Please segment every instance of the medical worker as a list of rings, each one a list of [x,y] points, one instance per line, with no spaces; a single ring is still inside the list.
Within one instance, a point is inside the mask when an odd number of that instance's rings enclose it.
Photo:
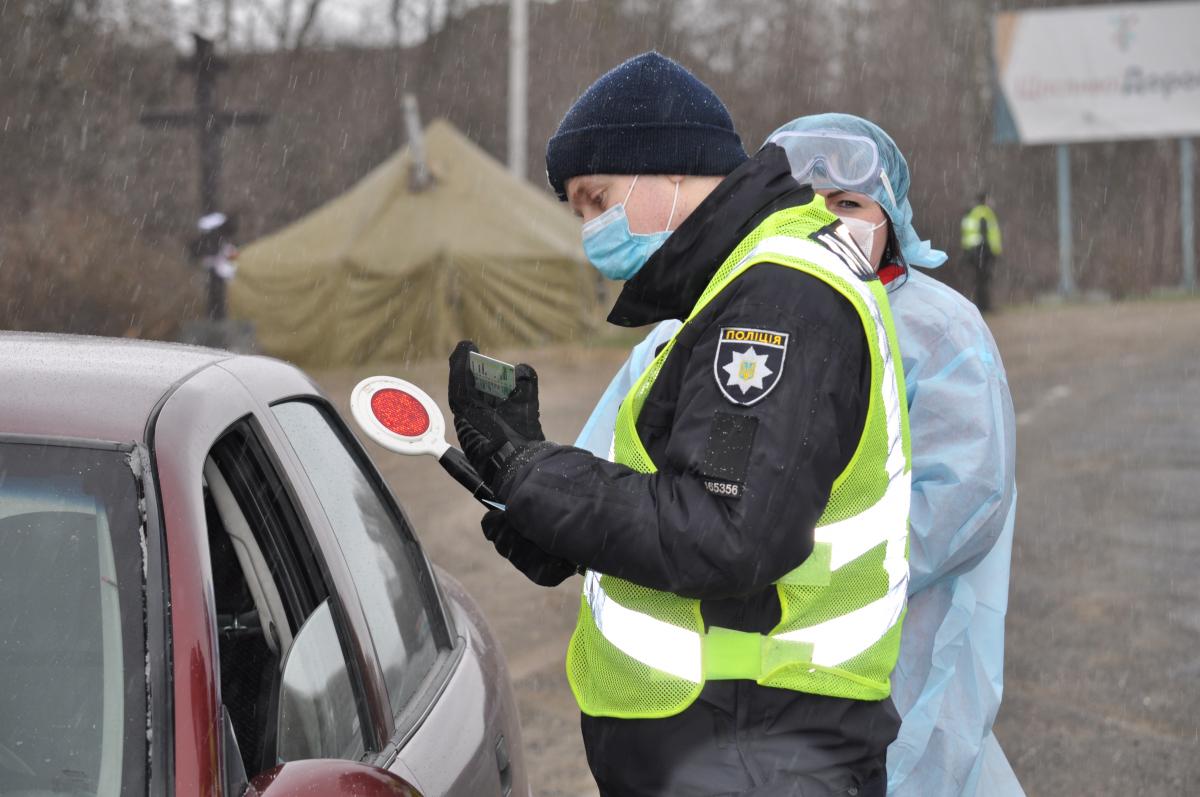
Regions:
[[[549,182],[583,221],[583,250],[601,273],[626,282],[608,319],[631,328],[672,318],[684,322],[626,393],[604,456],[544,441],[537,419],[536,374],[520,365],[515,393],[498,405],[473,387],[466,341],[451,355],[449,400],[462,448],[507,507],[485,515],[485,530],[501,552],[520,550],[522,563],[542,555],[586,569],[578,621],[567,655],[568,679],[578,702],[587,759],[603,795],[884,795],[885,756],[899,723],[889,695],[907,589],[906,537],[911,475],[902,371],[884,288],[844,227],[775,144],[747,159],[725,107],[710,89],[672,60],[648,52],[601,76],[568,111],[546,149]]]
[[[917,269],[942,266],[947,256],[919,239],[912,224],[907,163],[891,138],[876,125],[851,115],[828,114],[804,117],[784,126],[769,139],[782,145],[799,169],[814,153],[846,150],[843,137],[871,142],[878,154],[882,179],[864,194],[823,188],[829,209],[845,220],[887,285],[904,365],[913,444],[913,494],[910,512],[910,598],[903,629],[899,664],[893,676],[893,698],[905,721],[888,753],[889,794],[906,797],[1007,796],[1024,794],[991,730],[1002,695],[1004,625],[1016,498],[1014,463],[1015,428],[1012,404],[998,350],[981,316],[963,296]],[[637,346],[609,386],[580,435],[576,444],[599,454],[609,449],[617,407],[625,391],[677,326],[665,321]]]

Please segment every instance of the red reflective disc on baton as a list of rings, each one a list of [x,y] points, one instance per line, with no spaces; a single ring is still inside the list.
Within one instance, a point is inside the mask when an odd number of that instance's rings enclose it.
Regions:
[[[418,399],[408,393],[392,388],[385,388],[374,393],[370,400],[372,413],[381,424],[390,431],[406,437],[418,437],[428,430],[430,423],[429,415]]]

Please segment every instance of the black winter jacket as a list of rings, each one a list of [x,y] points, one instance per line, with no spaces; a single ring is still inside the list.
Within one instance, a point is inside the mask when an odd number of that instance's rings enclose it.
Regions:
[[[805,561],[813,546],[813,529],[826,504],[833,481],[849,462],[862,431],[869,394],[870,367],[864,329],[853,305],[824,282],[790,268],[763,263],[742,274],[682,330],[640,413],[636,429],[659,471],[648,476],[571,447],[552,447],[540,452],[518,472],[506,491],[508,522],[546,551],[593,569],[649,587],[703,600],[702,612],[708,623],[748,631],[768,632],[780,617],[773,582]],[[812,201],[811,189],[795,184],[782,151],[772,145],[731,174],[689,217],[623,290],[608,320],[625,327],[687,316],[723,260],[770,213]],[[744,394],[727,368],[742,346],[719,346],[722,329],[758,330],[788,336],[785,351],[771,350],[769,380]],[[758,399],[749,406],[734,401]]]
[[[545,551],[581,565],[649,587],[699,599],[706,624],[768,634],[781,617],[774,581],[806,560],[813,547],[814,525],[825,508],[833,481],[848,464],[864,427],[870,387],[869,351],[862,323],[850,302],[821,280],[784,266],[761,263],[740,276],[682,329],[637,419],[637,432],[658,470],[649,476],[572,447],[551,445],[536,453],[505,487],[508,522]],[[608,319],[613,324],[632,327],[687,317],[715,272],[741,241],[773,212],[811,202],[813,191],[794,182],[784,151],[770,144],[723,181],[625,286]],[[809,757],[795,766],[868,775],[879,770],[900,723],[890,700],[870,703],[762,687],[751,681],[708,681],[698,703],[677,718],[709,733],[712,711],[730,718],[736,728],[789,736]],[[732,348],[718,343],[723,329],[761,330],[787,336],[786,351],[768,358],[771,382],[743,394],[728,367]],[[655,723],[583,717],[590,761],[609,757],[599,739],[625,739],[630,745],[650,744],[658,734]]]

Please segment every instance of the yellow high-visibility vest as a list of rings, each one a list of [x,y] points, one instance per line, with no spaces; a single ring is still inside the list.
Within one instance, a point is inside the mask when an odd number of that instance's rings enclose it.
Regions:
[[[981,229],[981,221],[986,221],[987,227],[987,245],[993,255],[999,255],[1001,251],[1001,234],[995,213],[987,205],[981,204],[976,206],[963,217],[961,224],[961,244],[965,251],[984,245],[984,235]]]
[[[821,279],[850,301],[859,314],[867,338],[871,364],[871,391],[864,430],[854,456],[833,484],[829,501],[815,528],[815,548],[806,561],[775,583],[782,611],[780,623],[767,635],[705,626],[699,601],[649,588],[593,571],[586,572],[579,616],[567,656],[568,679],[582,712],[595,716],[650,718],[674,715],[691,705],[708,679],[748,679],[769,687],[862,700],[880,700],[890,695],[890,675],[897,659],[908,584],[908,515],[911,481],[910,438],[902,366],[886,292],[878,280],[863,281],[837,252],[814,239],[835,219],[819,196],[810,204],[773,213],[738,246],[716,273],[689,316],[689,321],[749,268],[761,263],[781,264]],[[657,470],[636,432],[636,421],[652,385],[676,343],[676,333],[629,391],[617,415],[614,445],[615,461],[646,474]]]

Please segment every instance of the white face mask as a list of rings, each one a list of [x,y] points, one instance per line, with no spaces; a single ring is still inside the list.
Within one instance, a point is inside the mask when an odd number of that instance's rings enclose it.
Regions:
[[[861,250],[873,270],[877,268],[873,251],[874,245],[875,231],[886,224],[886,219],[874,225],[867,221],[859,218],[848,217],[840,219],[846,226],[851,237]]]

